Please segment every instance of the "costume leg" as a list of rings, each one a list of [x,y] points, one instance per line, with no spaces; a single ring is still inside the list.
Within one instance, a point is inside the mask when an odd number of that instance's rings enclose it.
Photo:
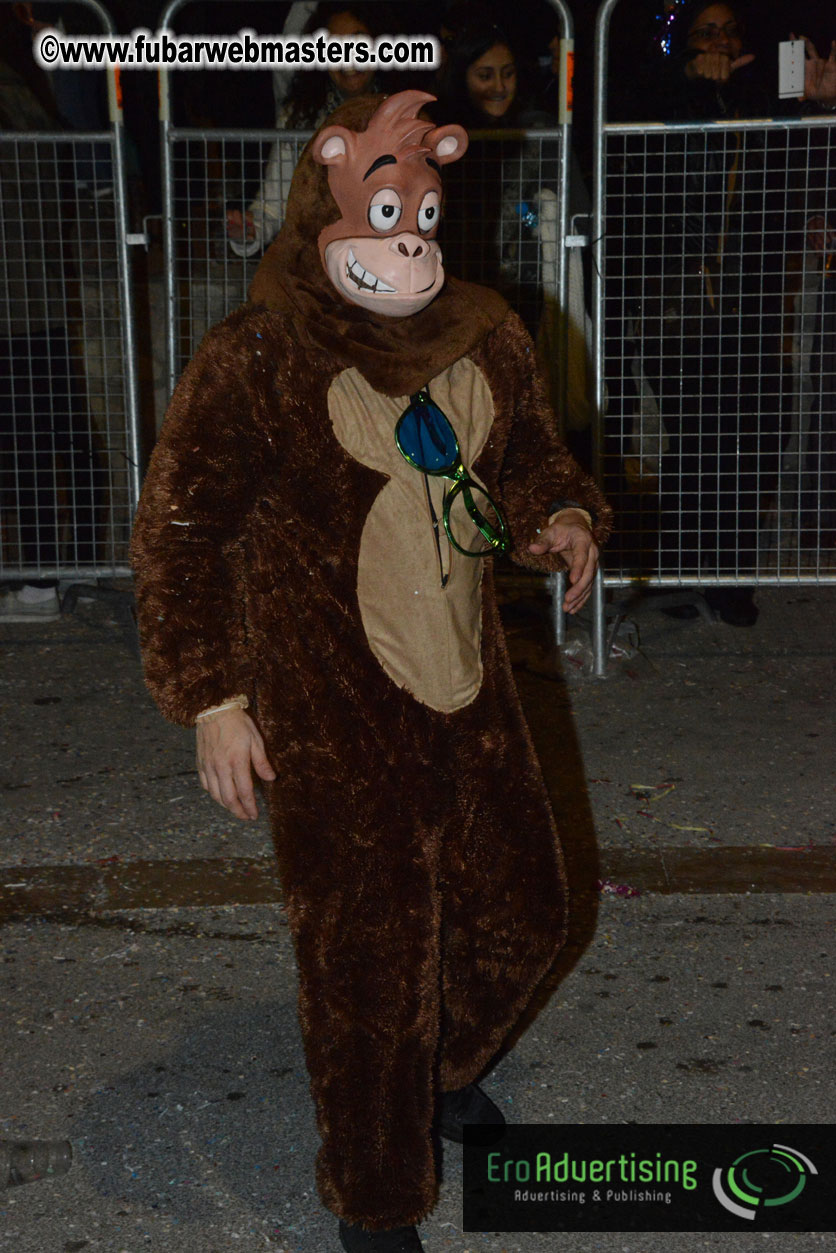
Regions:
[[[450,766],[455,775],[455,804],[445,825],[441,848],[443,1003],[440,1085],[443,1091],[459,1088],[476,1078],[509,1034],[565,942],[567,913],[566,880],[552,810],[510,670],[496,610],[487,608],[483,645],[485,676],[477,701],[452,717]]]
[[[329,709],[318,725],[329,740],[297,749],[269,749],[279,776],[271,801],[280,872],[297,952],[300,984],[299,1013],[322,1143],[316,1177],[324,1203],[347,1222],[378,1230],[413,1223],[426,1216],[436,1202],[437,1184],[431,1136],[439,1028],[440,980],[438,878],[438,832],[446,791],[436,772],[444,720],[385,682],[394,693],[376,720],[357,709],[340,724]]]

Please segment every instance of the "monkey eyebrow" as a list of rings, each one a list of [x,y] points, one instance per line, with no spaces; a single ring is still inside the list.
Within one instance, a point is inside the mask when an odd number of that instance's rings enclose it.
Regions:
[[[427,165],[434,169],[441,176],[441,168],[438,162],[432,158],[428,157],[426,160]]]
[[[389,154],[378,157],[369,168],[364,176],[362,181],[366,181],[377,169],[385,165],[397,163],[396,156]]]

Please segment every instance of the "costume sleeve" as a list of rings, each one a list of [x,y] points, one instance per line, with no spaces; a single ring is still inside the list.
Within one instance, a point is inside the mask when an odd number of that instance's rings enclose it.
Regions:
[[[270,452],[263,421],[267,372],[258,345],[264,342],[250,320],[239,312],[208,334],[177,386],[149,466],[137,514],[131,548],[146,683],[164,715],[180,725],[192,725],[197,714],[238,694],[253,695],[250,664],[246,647],[244,601],[241,585],[246,559],[246,521]]]
[[[511,556],[517,563],[536,570],[551,571],[564,567],[557,555],[537,556],[528,552],[528,547],[562,501],[572,501],[589,511],[595,519],[593,533],[597,543],[603,543],[611,529],[611,511],[597,485],[577,464],[559,438],[556,420],[548,402],[536,362],[534,346],[518,316],[512,312],[491,336],[488,351],[501,366],[510,394],[506,392],[511,418],[500,474],[500,496],[509,523],[512,540]]]

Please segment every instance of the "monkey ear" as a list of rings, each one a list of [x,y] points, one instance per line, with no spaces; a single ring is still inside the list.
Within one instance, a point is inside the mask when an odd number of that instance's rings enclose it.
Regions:
[[[422,144],[433,149],[435,159],[442,165],[458,160],[465,154],[468,146],[468,137],[466,131],[461,126],[453,124],[432,129],[422,140]]]
[[[342,164],[347,160],[349,149],[353,144],[353,137],[351,132],[343,126],[334,125],[326,128],[317,135],[313,143],[312,156],[317,163],[328,166]]]

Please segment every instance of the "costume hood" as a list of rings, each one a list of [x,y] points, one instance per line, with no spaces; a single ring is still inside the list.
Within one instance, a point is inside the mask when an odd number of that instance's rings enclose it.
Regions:
[[[300,341],[321,348],[347,367],[356,367],[376,391],[392,396],[411,394],[476,347],[508,314],[508,305],[496,292],[447,277],[441,291],[426,307],[407,317],[382,316],[344,300],[337,292],[327,274],[320,255],[319,236],[324,229],[340,220],[341,214],[329,187],[327,168],[313,159],[316,134],[302,153],[291,184],[284,225],[263,259],[248,293],[251,302],[276,311],[290,320]],[[363,133],[382,102],[380,95],[360,97],[342,104],[323,124],[319,131],[336,124]]]

